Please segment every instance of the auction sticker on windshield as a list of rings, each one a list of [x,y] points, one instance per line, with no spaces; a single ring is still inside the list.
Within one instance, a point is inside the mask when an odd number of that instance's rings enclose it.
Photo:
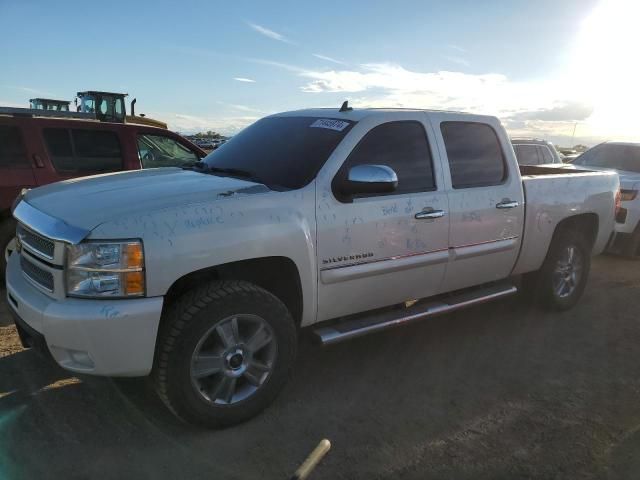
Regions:
[[[337,131],[341,131],[345,129],[349,124],[349,122],[339,120],[331,119],[318,119],[310,125],[310,127],[317,128],[322,128],[329,129]]]

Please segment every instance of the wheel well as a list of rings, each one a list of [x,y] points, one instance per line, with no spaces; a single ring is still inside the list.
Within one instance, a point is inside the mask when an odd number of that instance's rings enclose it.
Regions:
[[[564,219],[557,225],[553,235],[552,244],[559,233],[566,231],[577,231],[581,233],[587,241],[588,245],[592,248],[595,242],[599,224],[599,220],[597,214],[593,213],[585,213]]]
[[[301,322],[303,310],[302,288],[298,270],[294,262],[286,257],[274,256],[233,262],[212,267],[189,273],[176,281],[169,289],[165,297],[166,305],[190,289],[205,282],[216,280],[241,280],[250,282],[268,291],[280,299],[288,308],[297,325]]]

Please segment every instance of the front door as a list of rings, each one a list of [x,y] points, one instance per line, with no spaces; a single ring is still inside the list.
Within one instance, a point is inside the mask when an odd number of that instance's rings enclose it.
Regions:
[[[364,120],[358,123],[344,140],[318,177],[317,199],[318,283],[319,321],[399,303],[436,294],[440,291],[448,256],[449,221],[447,196],[443,188],[441,167],[437,151],[433,149],[433,135],[423,112],[407,112],[406,119],[374,123]],[[331,187],[332,180],[346,174],[352,167],[365,164],[384,165],[393,169],[399,178],[396,192],[381,194],[363,194],[353,198],[342,198]]]

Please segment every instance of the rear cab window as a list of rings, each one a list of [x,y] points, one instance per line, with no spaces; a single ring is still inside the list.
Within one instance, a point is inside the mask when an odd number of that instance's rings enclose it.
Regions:
[[[539,151],[537,145],[523,144],[517,144],[513,146],[517,158],[518,164],[523,165],[537,165],[542,163],[539,156]]]
[[[440,127],[446,149],[451,177],[452,187],[456,189],[490,186],[502,184],[507,178],[507,169],[505,159],[498,136],[494,129],[488,124],[473,122],[447,121],[441,123]]]
[[[43,130],[43,137],[55,169],[64,172],[106,172],[123,170],[123,156],[119,138],[116,132],[106,130],[86,129],[47,128]]]

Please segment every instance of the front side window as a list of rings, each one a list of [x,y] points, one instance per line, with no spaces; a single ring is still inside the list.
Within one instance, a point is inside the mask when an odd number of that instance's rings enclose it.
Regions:
[[[507,172],[503,154],[497,134],[491,126],[482,123],[450,121],[441,123],[441,130],[448,158],[452,184],[454,189],[488,186],[500,184],[506,179]]]
[[[20,130],[18,127],[0,125],[0,167],[17,167],[28,168],[29,165]]]
[[[116,132],[99,130],[65,129],[54,128],[43,130],[43,135],[53,164],[57,171],[74,172],[103,172],[116,171],[122,169],[123,159],[119,140]]]
[[[158,135],[142,134],[137,137],[138,150],[138,154],[143,168],[152,168],[176,166],[180,166],[188,163],[197,162],[199,159],[195,153],[175,140],[169,137]]]
[[[538,156],[538,148],[534,145],[525,145],[521,144],[519,145],[515,145],[514,148],[516,154],[517,160],[520,165],[537,165],[541,163]]]
[[[388,166],[394,170],[398,178],[398,186],[394,192],[383,194],[358,195],[357,197],[412,193],[435,190],[436,186],[430,150],[424,127],[418,121],[400,121],[386,123],[375,127],[366,134],[351,153],[336,176],[338,180],[347,176],[349,170],[355,166],[368,164]]]

